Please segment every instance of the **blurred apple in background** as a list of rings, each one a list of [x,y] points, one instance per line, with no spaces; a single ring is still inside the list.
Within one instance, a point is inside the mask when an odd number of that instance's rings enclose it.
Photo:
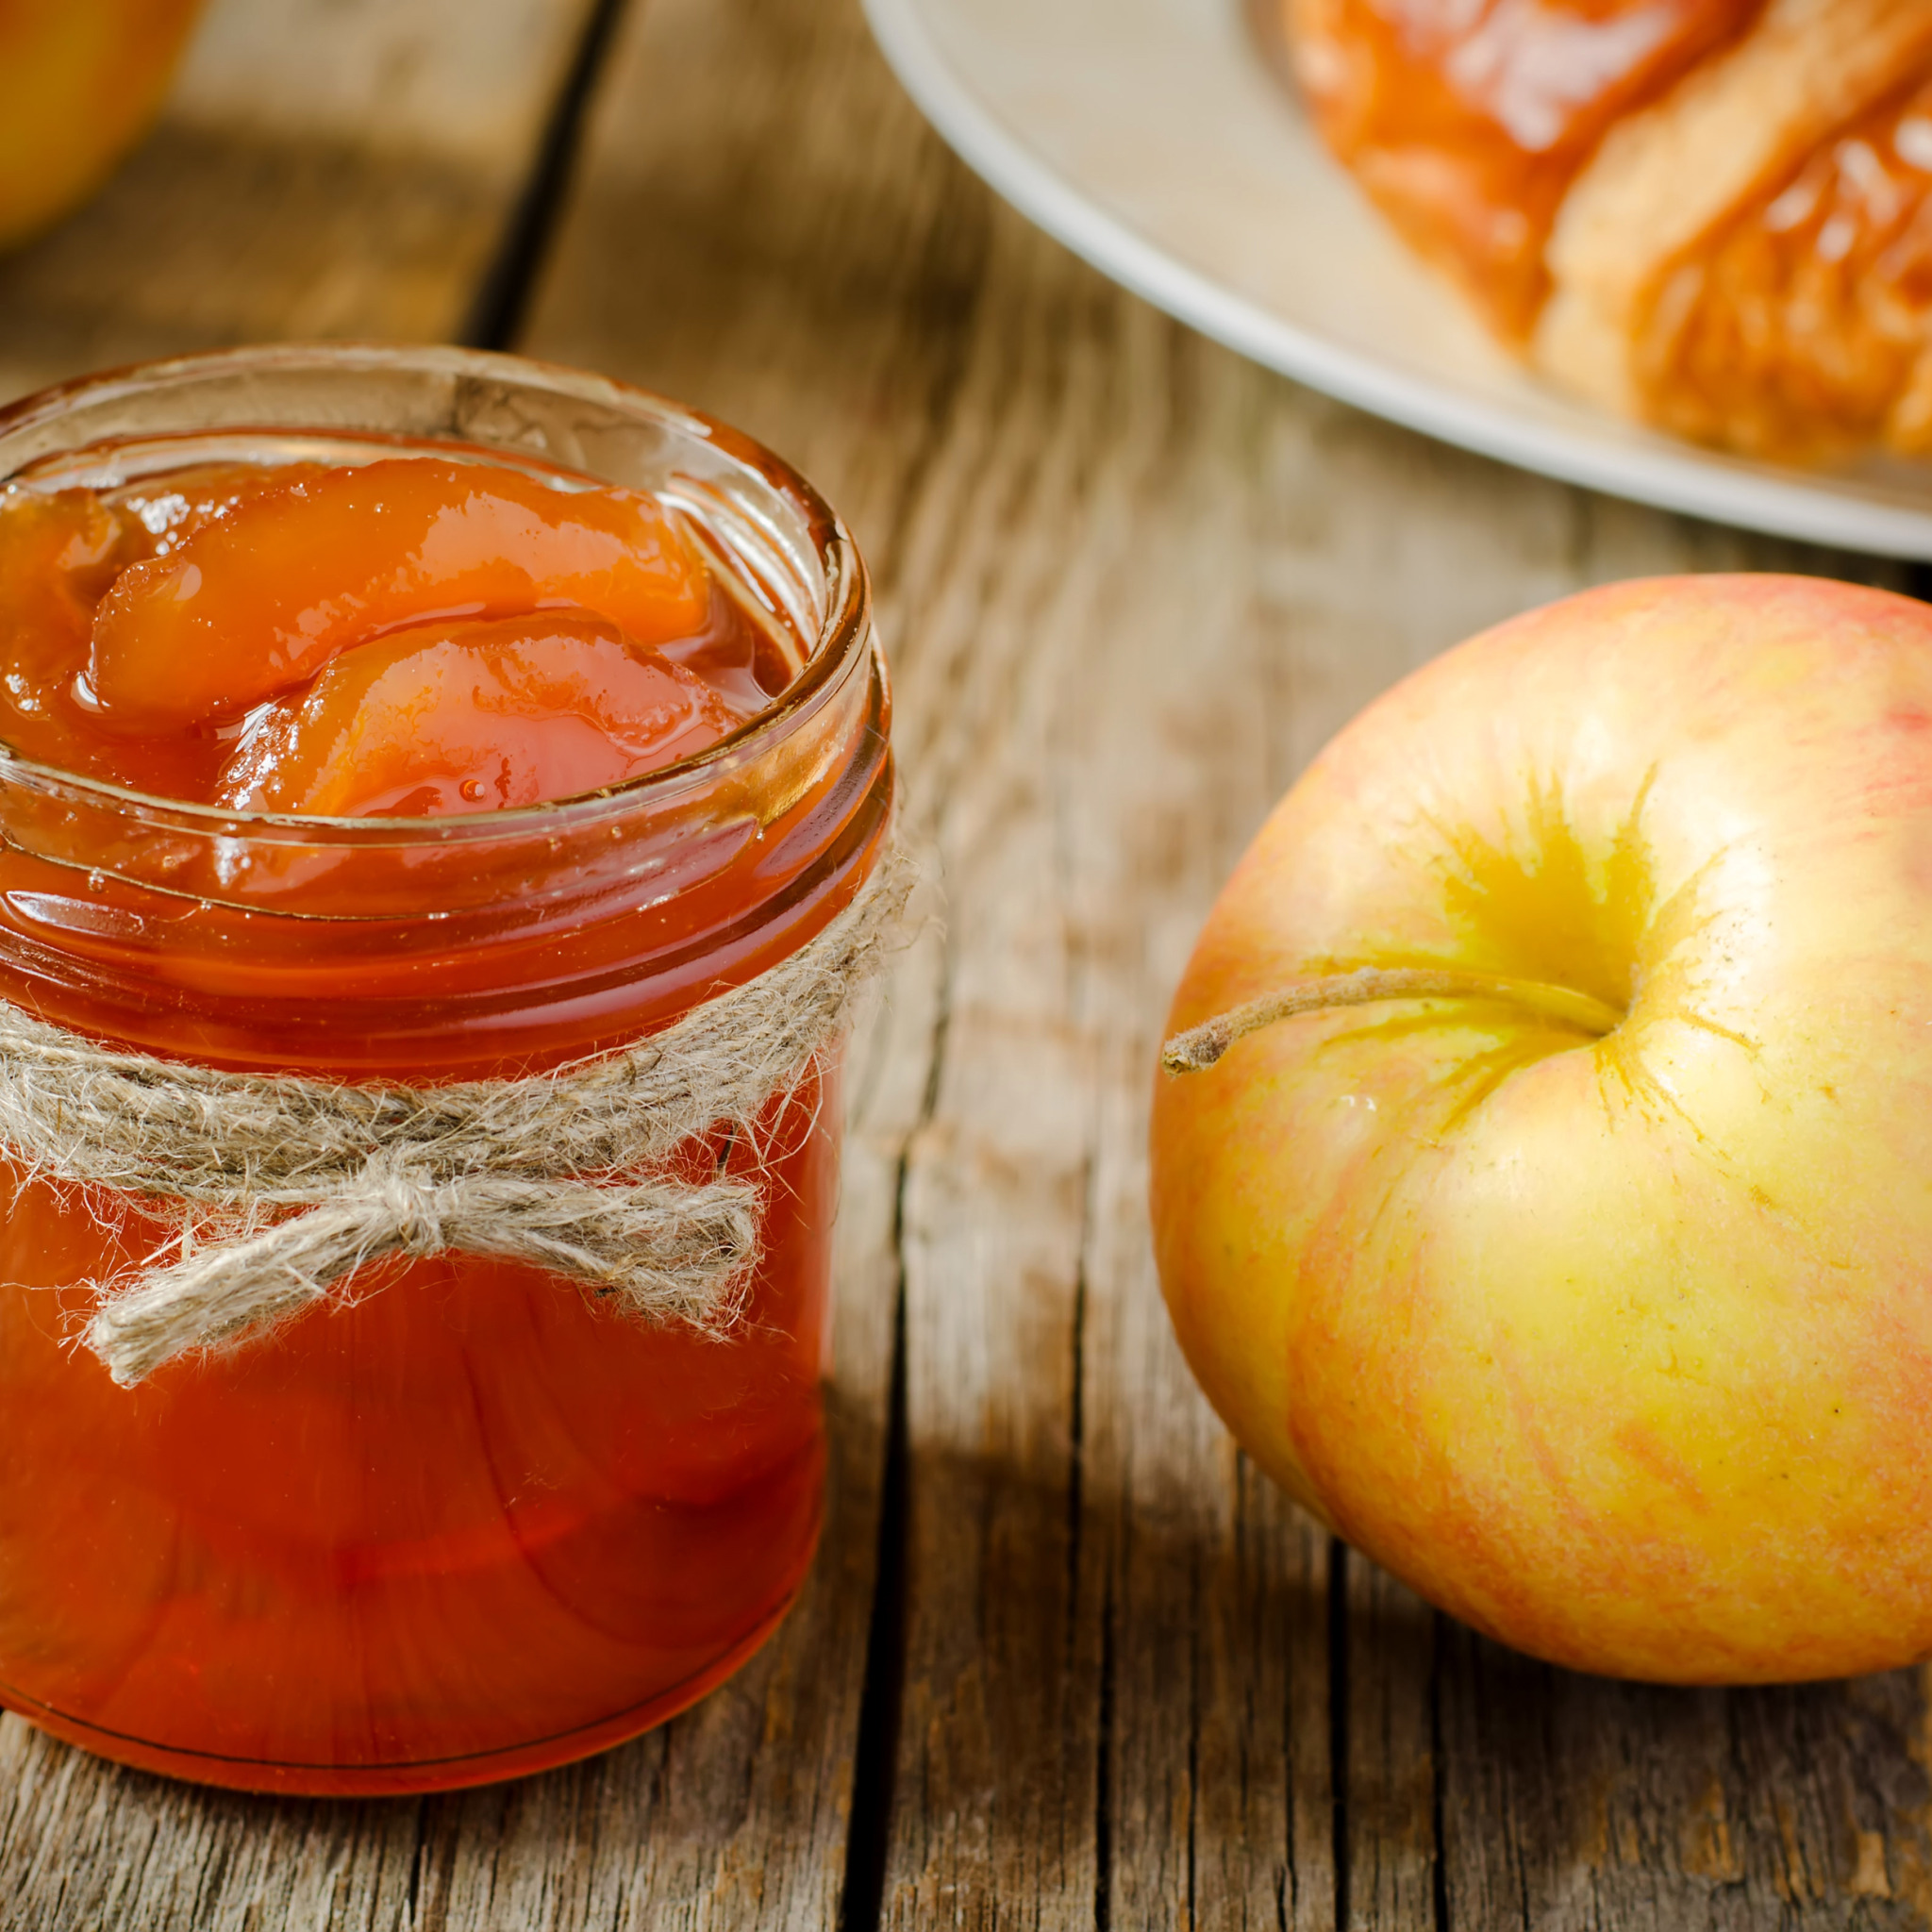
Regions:
[[[92,192],[148,127],[201,5],[201,0],[0,0],[0,248],[25,240],[64,214]]]
[[[1660,580],[1602,589],[1518,619],[1450,653],[1385,696],[1333,742],[1271,818],[1216,905],[1176,998],[1174,1029],[1234,1020],[1174,1044],[1155,1101],[1153,1209],[1159,1266],[1177,1334],[1207,1392],[1257,1461],[1341,1536],[1480,1631],[1579,1670],[1679,1682],[1793,1680],[1896,1666],[1932,1655],[1932,610],[1896,595],[1821,581],[1767,576]]]

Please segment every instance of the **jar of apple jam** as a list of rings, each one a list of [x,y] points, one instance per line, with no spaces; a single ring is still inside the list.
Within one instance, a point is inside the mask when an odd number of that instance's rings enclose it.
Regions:
[[[601,378],[461,350],[293,346],[198,357],[103,376],[24,401],[0,417],[0,1000],[72,1034],[172,1065],[417,1091],[523,1078],[619,1054],[792,959],[861,895],[885,848],[893,789],[887,691],[859,557],[824,500],[786,464],[719,425]],[[726,1325],[636,1319],[547,1268],[460,1249],[373,1260],[269,1333],[180,1355],[124,1387],[80,1341],[108,1284],[192,1247],[192,1216],[155,1199],[78,1185],[12,1158],[0,1276],[0,1701],[57,1736],[132,1765],[231,1787],[312,1793],[416,1792],[525,1774],[596,1751],[670,1717],[729,1674],[774,1631],[807,1574],[823,1509],[829,1270],[841,1126],[836,1044],[774,1091],[749,1132],[716,1129],[676,1148],[673,1176],[746,1175],[760,1205],[757,1259]]]

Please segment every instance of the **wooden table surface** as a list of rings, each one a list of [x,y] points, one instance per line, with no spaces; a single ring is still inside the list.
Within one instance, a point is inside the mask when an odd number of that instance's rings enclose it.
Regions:
[[[601,1759],[525,1782],[414,1802],[291,1803],[212,1793],[117,1770],[0,1720],[0,1927],[24,1931],[835,1926],[1430,1928],[1878,1928],[1932,1923],[1927,1687],[1917,1673],[1790,1690],[1674,1693],[1577,1678],[1507,1655],[1440,1617],[1297,1514],[1243,1461],[1194,1390],[1168,1333],[1148,1251],[1143,1140],[1151,1065],[1167,998],[1212,895],[1270,804],[1333,729],[1403,672],[1493,619],[1594,580],[1655,571],[1779,567],[1908,582],[1899,569],[1706,527],[1507,471],[1370,420],[1242,362],[1115,290],[995,202],[926,129],[873,51],[854,0],[217,0],[160,128],[92,208],[0,268],[0,391],[146,355],[277,335],[471,339],[608,371],[713,409],[790,455],[840,503],[874,568],[909,796],[938,852],[945,919],[908,958],[861,1052],[841,1228],[832,1517],[812,1583],[780,1635],[746,1671],[685,1718]]]

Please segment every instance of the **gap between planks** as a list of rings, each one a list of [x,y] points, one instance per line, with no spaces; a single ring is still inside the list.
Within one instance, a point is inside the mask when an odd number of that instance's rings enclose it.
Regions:
[[[824,1923],[842,1896],[846,1922],[1085,1924],[1488,1925],[1904,1924],[1925,1870],[1909,1749],[1924,1709],[1908,1682],[1689,1700],[1561,1678],[1448,1628],[1294,1516],[1226,1449],[1166,1341],[1141,1217],[1145,1063],[1191,929],[1261,811],[1334,725],[1397,674],[1492,617],[1598,576],[1658,568],[1821,560],[1517,477],[1310,398],[1151,316],[992,207],[909,115],[844,0],[655,0],[624,24],[574,172],[567,222],[542,267],[525,345],[689,396],[785,448],[849,510],[873,560],[899,676],[901,744],[952,887],[949,941],[902,991],[847,1184],[856,1280],[841,1289],[847,1536],[828,1546],[813,1601],[752,1672],[670,1730],[572,1774],[408,1808],[254,1807],[125,1779],[32,1747],[7,1759],[20,1785],[67,1788],[58,1814],[124,1856],[31,1893],[42,1915],[0,1924],[242,1926],[271,1898],[308,1924],[445,1927]],[[961,1688],[993,1636],[1012,1681]],[[808,1678],[844,1671],[865,1696],[810,1698]],[[812,1809],[809,1779],[879,1813]]]

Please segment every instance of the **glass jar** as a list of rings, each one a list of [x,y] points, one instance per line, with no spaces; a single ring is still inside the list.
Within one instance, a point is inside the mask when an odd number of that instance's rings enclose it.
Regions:
[[[836,1051],[771,1101],[755,1133],[686,1144],[675,1167],[761,1177],[762,1255],[743,1315],[724,1339],[626,1320],[552,1274],[461,1254],[366,1268],[323,1307],[233,1352],[175,1361],[128,1390],[75,1342],[99,1280],[179,1239],[156,1209],[7,1169],[0,1261],[0,1700],[52,1733],[132,1765],[233,1787],[314,1793],[404,1792],[527,1774],[598,1750],[670,1717],[735,1670],[774,1630],[804,1580],[820,1523],[825,1457],[821,1404],[841,1123]],[[525,809],[417,821],[251,818],[121,791],[12,758],[0,758],[0,997],[84,1034],[201,1065],[416,1084],[525,1074],[624,1046],[791,955],[852,900],[878,859],[891,813],[889,701],[861,560],[833,513],[802,476],[722,425],[603,378],[468,351],[326,346],[253,349],[151,365],[48,391],[0,414],[0,478],[108,487],[201,459],[363,459],[425,446],[651,491],[684,512],[720,570],[800,668],[779,698],[706,755],[604,792]]]

